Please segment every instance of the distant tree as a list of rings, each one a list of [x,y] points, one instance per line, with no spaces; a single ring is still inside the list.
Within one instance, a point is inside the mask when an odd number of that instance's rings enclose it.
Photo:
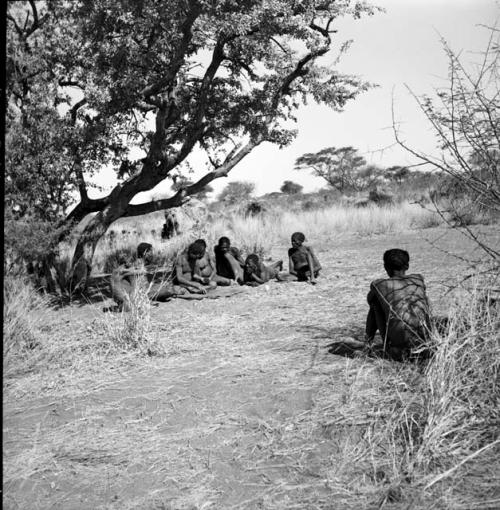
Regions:
[[[280,189],[281,192],[285,194],[292,195],[301,193],[303,189],[303,186],[299,184],[289,180],[285,180],[282,185]]]
[[[344,147],[340,148],[330,147],[322,150],[316,153],[308,153],[303,155],[296,160],[295,165],[296,169],[312,169],[314,174],[325,179],[329,185],[343,193],[347,191],[358,191],[366,188],[366,183],[360,173],[366,164],[366,160],[358,154],[358,150],[351,147]]]
[[[396,183],[401,184],[410,176],[410,172],[408,168],[404,166],[395,165],[395,166],[388,167],[385,171],[387,178]]]
[[[357,176],[360,189],[376,189],[379,185],[384,183],[384,169],[381,168],[375,165],[367,165],[360,168],[357,172]]]
[[[235,181],[227,184],[226,186],[218,196],[218,200],[232,205],[249,199],[251,196],[255,188],[255,184],[250,182],[240,181]]]
[[[288,126],[296,110],[308,97],[340,111],[346,103],[370,86],[362,80],[316,62],[330,50],[337,18],[375,13],[376,9],[363,2],[338,2],[334,0],[213,1],[199,0],[131,0],[60,1],[8,1],[6,77],[5,95],[9,106],[6,118],[6,205],[15,221],[33,215],[64,228],[57,240],[69,235],[73,226],[91,213],[95,213],[77,237],[73,265],[83,256],[91,262],[97,243],[112,223],[118,219],[179,206],[215,179],[224,177],[257,146],[265,141],[284,146],[297,134]],[[138,193],[148,191],[179,170],[195,147],[205,152],[211,164],[204,176],[166,199],[139,204],[130,203]],[[104,166],[114,169],[119,182],[109,193],[93,199],[88,195],[93,174]],[[132,158],[130,149],[138,149],[143,156],[139,159]]]

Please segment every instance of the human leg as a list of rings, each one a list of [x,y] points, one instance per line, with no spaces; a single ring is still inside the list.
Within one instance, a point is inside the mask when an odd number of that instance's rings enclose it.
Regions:
[[[230,267],[232,274],[233,278],[232,279],[237,281],[243,279],[243,269],[237,259],[229,252],[228,252],[224,254],[224,256],[228,263]]]

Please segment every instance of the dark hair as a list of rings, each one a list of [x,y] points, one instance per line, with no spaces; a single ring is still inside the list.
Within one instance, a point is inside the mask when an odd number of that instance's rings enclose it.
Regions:
[[[218,244],[219,246],[226,245],[230,245],[230,241],[228,237],[227,237],[224,236],[219,239]]]
[[[207,244],[205,240],[200,238],[194,241],[193,244],[197,244],[201,245],[205,249],[207,248]]]
[[[258,265],[259,263],[259,259],[258,255],[254,254],[249,254],[251,255],[248,255],[245,261],[245,265],[248,263],[253,263],[251,264]]]
[[[384,266],[388,271],[404,270],[408,270],[409,266],[409,261],[410,259],[409,254],[406,250],[396,249],[392,249],[385,251],[383,256]]]
[[[302,243],[305,241],[305,235],[301,232],[296,232],[292,234],[291,239],[299,242]]]
[[[205,253],[206,245],[205,246],[201,243],[196,241],[189,245],[187,250],[188,256],[194,256],[196,257],[201,256]]]
[[[146,254],[152,250],[152,246],[150,243],[142,242],[138,245],[137,250],[137,257],[139,258],[143,258]]]

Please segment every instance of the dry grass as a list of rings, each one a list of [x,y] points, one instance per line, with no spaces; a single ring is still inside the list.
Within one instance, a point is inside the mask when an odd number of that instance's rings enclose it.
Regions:
[[[245,253],[269,254],[271,247],[277,243],[288,244],[292,233],[301,230],[312,243],[317,238],[345,233],[357,233],[364,234],[401,232],[412,229],[433,227],[440,222],[436,213],[423,209],[419,205],[406,203],[383,207],[372,206],[361,208],[350,206],[336,206],[325,209],[298,212],[274,211],[255,217],[245,217],[240,214],[228,215],[210,222],[201,223],[189,232],[164,242],[160,240],[159,234],[163,218],[157,215],[153,218],[144,218],[142,223],[136,219],[128,228],[127,232],[133,232],[112,240],[108,238],[99,242],[94,259],[95,271],[104,271],[107,267],[106,261],[119,250],[128,250],[132,255],[140,242],[150,242],[153,247],[153,257],[159,265],[168,265],[187,244],[198,238],[204,238],[210,247],[215,245],[220,236],[228,236],[234,245],[239,247]],[[67,246],[65,252],[68,258],[73,247]],[[127,224],[122,219],[122,228]]]
[[[500,451],[499,373],[500,365],[500,309],[486,305],[485,295],[473,290],[470,295],[461,297],[452,309],[449,324],[443,333],[434,332],[435,354],[426,367],[400,366],[398,370],[391,369],[382,377],[380,385],[370,399],[372,413],[384,408],[385,416],[380,423],[371,422],[371,457],[376,460],[374,469],[391,467],[391,482],[382,500],[384,505],[396,501],[412,501],[412,508],[497,508],[500,504],[500,483],[498,455]]]
[[[96,334],[103,334],[106,341],[109,342],[110,351],[132,351],[149,356],[165,354],[165,349],[162,343],[158,339],[151,322],[151,303],[148,297],[148,284],[145,278],[138,278],[132,291],[128,305],[128,310],[120,312],[114,315],[104,317],[95,324]]]
[[[17,380],[6,401],[4,492],[6,509],[54,507],[118,509],[188,508],[295,509],[485,509],[498,507],[495,485],[495,434],[498,353],[494,343],[499,314],[482,306],[479,294],[457,302],[450,327],[440,338],[438,352],[429,366],[408,365],[370,358],[343,358],[328,354],[327,344],[341,335],[358,335],[365,315],[365,287],[381,268],[380,256],[386,246],[396,242],[409,249],[424,275],[446,278],[461,271],[456,262],[422,244],[419,232],[393,236],[376,236],[369,240],[344,237],[335,254],[319,251],[326,272],[317,286],[275,283],[227,300],[192,302],[173,301],[148,310],[148,315],[130,315],[132,334],[127,338],[126,315],[105,314],[96,305],[68,307],[54,314],[50,342],[43,345],[47,353],[39,372]],[[152,329],[169,348],[167,357],[136,356],[140,348],[127,350]],[[428,286],[435,304],[441,294],[434,279]],[[120,334],[109,334],[104,322],[114,323],[110,328]],[[288,246],[288,236],[279,246]]]
[[[37,292],[29,282],[19,277],[6,277],[4,281],[3,324],[3,363],[4,377],[8,377],[20,367],[26,359],[33,356],[33,351],[39,349],[41,336],[40,329],[42,322],[42,312],[46,308],[48,300],[45,296]]]
[[[417,205],[404,202],[392,206],[380,207],[373,205],[361,208],[347,205],[340,205],[318,210],[293,212],[276,210],[254,217],[246,217],[238,213],[228,214],[212,221],[198,222],[187,232],[167,241],[162,241],[160,237],[161,227],[164,220],[163,215],[155,214],[132,220],[122,219],[119,226],[114,225],[110,228],[119,234],[112,238],[105,237],[98,243],[93,263],[94,272],[105,272],[109,267],[108,260],[121,250],[127,250],[133,255],[139,242],[147,242],[153,245],[153,258],[159,266],[170,265],[177,254],[196,238],[203,238],[207,241],[209,248],[214,245],[221,236],[229,236],[232,242],[246,253],[268,254],[275,243],[288,243],[292,232],[302,231],[311,242],[318,238],[335,234],[352,233],[364,234],[402,232],[412,229],[426,228],[436,226],[440,221],[436,214]],[[61,255],[63,259],[67,259],[72,255],[74,244],[63,246]]]

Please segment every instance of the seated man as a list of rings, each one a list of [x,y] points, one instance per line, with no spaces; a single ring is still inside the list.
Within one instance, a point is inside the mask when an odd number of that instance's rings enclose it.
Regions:
[[[228,285],[230,281],[234,281],[241,283],[243,279],[243,268],[245,264],[240,251],[235,247],[231,246],[229,238],[225,237],[221,237],[218,242],[218,245],[214,247],[216,271],[218,277],[225,280],[229,280]]]
[[[187,289],[190,293],[199,294],[206,294],[207,290],[216,287],[216,283],[213,278],[215,275],[215,269],[211,261],[206,252],[206,243],[202,240],[197,240],[189,245],[187,249],[181,253],[176,262],[174,273],[174,283]]]
[[[246,285],[255,286],[261,285],[278,276],[279,271],[282,271],[283,263],[281,260],[276,262],[269,266],[264,265],[256,254],[250,254],[245,261],[243,280]]]
[[[418,274],[406,275],[409,265],[409,255],[407,251],[399,249],[392,249],[385,252],[383,257],[385,270],[390,278],[372,281],[367,298],[370,307],[366,323],[366,334],[365,338],[370,346],[378,329],[383,341],[383,352],[392,359],[401,360],[410,356],[411,349],[419,346],[426,342],[430,326],[429,313],[429,306],[423,276]]]

